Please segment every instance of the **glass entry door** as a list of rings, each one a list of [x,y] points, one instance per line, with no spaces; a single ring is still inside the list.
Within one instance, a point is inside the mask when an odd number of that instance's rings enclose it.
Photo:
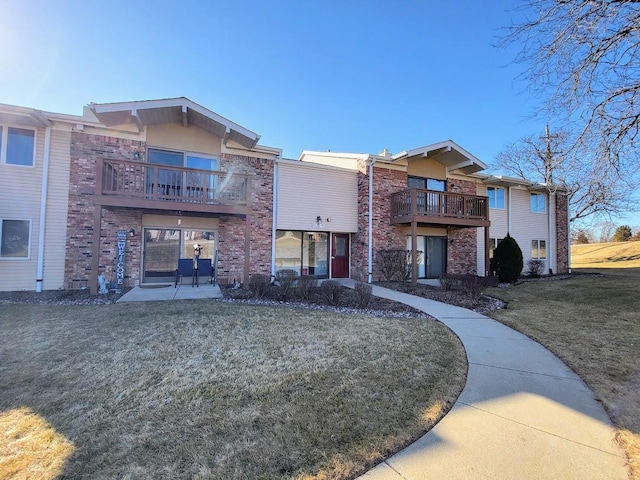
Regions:
[[[446,273],[446,256],[447,258],[446,249],[447,239],[443,237],[426,237],[426,278],[438,278]]]
[[[156,229],[146,228],[144,231],[143,283],[167,282],[171,282],[175,280],[175,270],[176,270],[180,253],[180,240],[181,230],[173,229]]]
[[[417,248],[418,254],[417,258],[418,264],[418,278],[438,278],[446,272],[446,245],[447,241],[446,237],[417,236]],[[411,253],[411,236],[407,236],[407,250]],[[408,259],[411,259],[409,254]]]
[[[192,259],[194,255],[194,247],[197,243],[201,248],[200,258],[215,260],[216,244],[215,240],[216,232],[192,229],[164,229],[144,228],[143,283],[173,282],[175,278],[175,272],[180,258],[187,258]]]

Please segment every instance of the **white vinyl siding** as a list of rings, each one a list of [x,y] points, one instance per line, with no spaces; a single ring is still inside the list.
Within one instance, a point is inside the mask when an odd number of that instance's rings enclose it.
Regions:
[[[0,178],[2,178],[2,196],[0,200],[2,207],[2,218],[26,220],[30,220],[30,240],[29,245],[30,257],[16,261],[0,258],[0,291],[6,291],[35,290],[37,269],[38,235],[40,224],[40,205],[42,174],[42,163],[44,148],[44,128],[39,128],[36,133],[35,156],[35,167],[26,168],[0,163]]]
[[[51,151],[50,156],[45,239],[43,286],[43,290],[54,290],[69,287],[64,284],[65,252],[67,237],[67,222],[69,187],[70,165],[70,146],[71,132],[54,130],[51,134]]]
[[[358,227],[358,195],[357,172],[300,162],[279,162],[278,166],[277,193],[277,216],[276,225],[278,230],[316,231],[355,233]],[[321,225],[317,225],[317,217],[321,217]]]
[[[527,262],[531,257],[531,250],[532,240],[549,239],[548,228],[548,218],[546,214],[534,213],[531,212],[531,192],[525,189],[517,188],[512,188],[512,195],[513,206],[512,217],[512,228],[511,235],[517,242],[523,252],[524,268],[526,269]],[[548,267],[545,260],[545,272]],[[544,205],[548,204],[546,197]],[[547,249],[549,245],[547,241]]]
[[[489,228],[489,238],[503,239],[509,232],[509,200],[508,189],[504,188],[504,208],[491,208],[489,211],[489,218],[491,225]],[[477,228],[477,258],[478,272],[484,272],[489,269],[484,267],[484,228]],[[478,186],[477,195],[488,195],[488,186]]]

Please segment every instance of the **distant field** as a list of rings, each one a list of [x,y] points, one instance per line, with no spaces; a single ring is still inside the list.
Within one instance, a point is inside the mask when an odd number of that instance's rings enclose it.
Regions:
[[[640,241],[634,242],[618,242],[591,244],[575,245],[571,245],[571,268],[640,268]]]

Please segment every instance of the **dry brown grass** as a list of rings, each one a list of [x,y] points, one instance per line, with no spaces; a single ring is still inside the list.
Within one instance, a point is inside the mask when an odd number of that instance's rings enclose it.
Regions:
[[[508,302],[507,309],[491,312],[494,318],[524,333],[547,347],[569,365],[589,386],[603,403],[618,430],[621,443],[626,450],[632,470],[633,480],[640,480],[640,269],[600,270],[601,275],[576,275],[564,280],[529,282],[507,289],[490,289],[488,293]]]
[[[61,435],[41,417],[27,408],[19,408],[0,413],[0,476],[5,480],[40,479],[55,479],[61,475],[65,463],[74,450],[73,444]]]
[[[0,382],[0,411],[6,416],[18,409],[30,409],[76,446],[64,467],[64,478],[212,478],[311,479],[350,478],[395,452],[428,430],[453,403],[465,381],[466,363],[462,346],[454,335],[440,323],[423,319],[396,319],[311,310],[228,304],[208,301],[189,301],[93,306],[0,305]],[[64,463],[66,453],[59,453],[59,461]],[[0,478],[7,476],[7,471],[0,470]]]
[[[616,242],[592,244],[571,245],[571,260],[572,268],[613,268],[617,269],[624,268],[640,268],[640,241],[633,242]]]

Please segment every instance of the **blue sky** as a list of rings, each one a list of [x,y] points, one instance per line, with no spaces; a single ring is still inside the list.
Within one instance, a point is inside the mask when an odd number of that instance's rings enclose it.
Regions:
[[[516,80],[519,68],[511,63],[515,53],[494,48],[500,28],[509,25],[518,2],[510,1],[288,1],[192,1],[170,2],[124,1],[62,1],[3,0],[3,14],[0,18],[0,102],[77,115],[88,102],[108,102],[184,96],[260,134],[262,144],[283,148],[285,157],[296,158],[303,149],[376,153],[385,148],[394,152],[452,139],[488,164],[507,142],[543,129],[544,121],[530,119],[535,105],[525,92],[526,85]]]
[[[537,103],[518,76],[523,68],[513,63],[516,51],[495,48],[501,30],[519,19],[518,0],[460,0],[453,2],[429,0],[269,0],[197,1],[85,0],[81,1],[1,0],[0,33],[0,102],[78,115],[85,104],[184,96],[261,135],[261,144],[282,148],[286,158],[297,158],[303,149],[377,153],[386,147],[393,153],[451,139],[491,166],[502,147],[527,135],[543,133],[546,119],[533,117]]]

